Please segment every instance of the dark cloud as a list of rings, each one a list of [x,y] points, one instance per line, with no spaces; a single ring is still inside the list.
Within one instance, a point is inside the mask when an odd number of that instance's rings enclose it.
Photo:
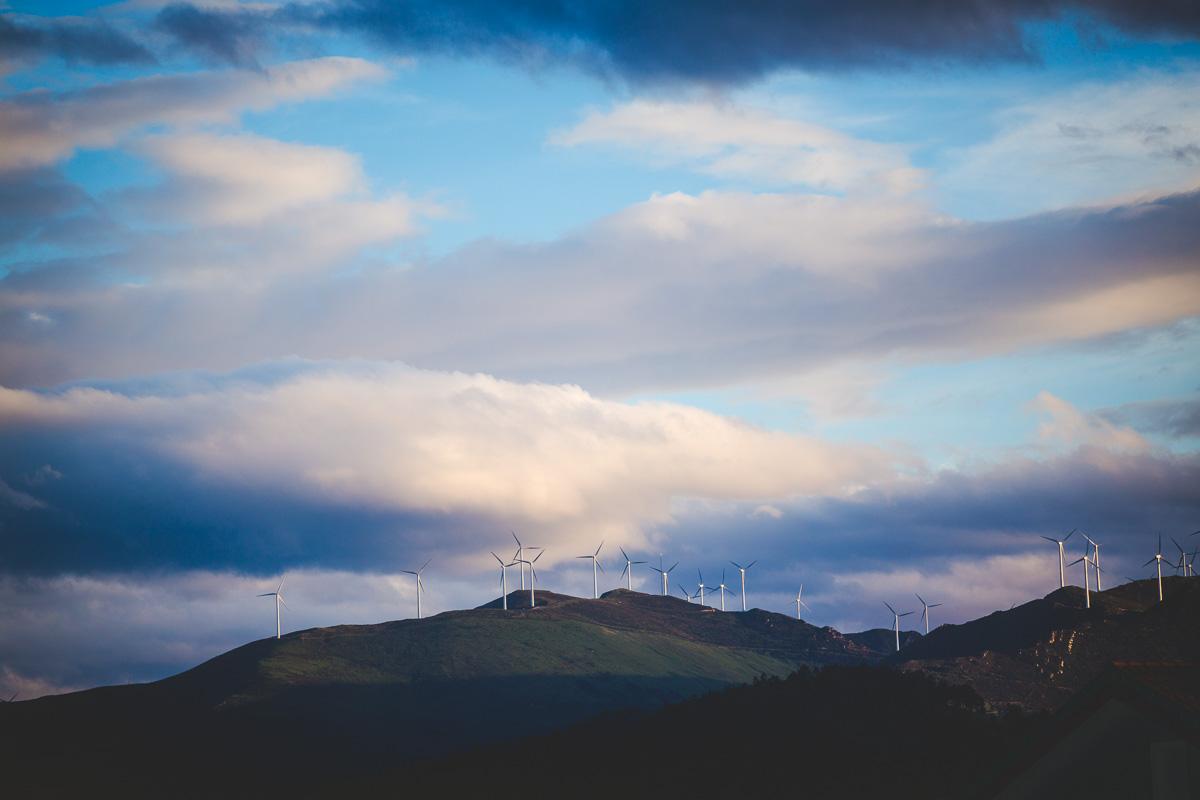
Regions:
[[[58,57],[68,61],[102,65],[155,63],[155,58],[145,47],[127,35],[105,23],[86,19],[39,19],[35,22],[9,15],[0,15],[0,60],[23,60],[47,57]]]
[[[0,246],[12,246],[23,242],[60,245],[82,243],[96,244],[105,241],[110,225],[104,213],[88,194],[53,169],[28,169],[0,173]]]
[[[1200,437],[1200,399],[1188,398],[1179,400],[1171,399],[1133,403],[1099,411],[1102,417],[1115,424],[1130,426],[1145,433],[1166,435],[1171,437],[1188,438]]]
[[[244,67],[257,67],[256,53],[262,48],[271,24],[271,15],[263,12],[223,12],[182,4],[172,4],[161,10],[155,20],[154,27],[170,36],[180,45],[212,61]]]
[[[1130,0],[1041,0],[895,3],[888,0],[860,0],[831,4],[815,0],[730,3],[717,0],[646,2],[581,2],[577,0],[437,1],[344,0],[290,5],[271,11],[215,11],[179,3],[162,10],[157,24],[183,44],[207,55],[242,64],[269,32],[300,28],[333,30],[363,35],[387,48],[463,56],[487,56],[531,66],[566,62],[636,82],[695,81],[729,83],[751,80],[780,68],[833,69],[924,62],[960,62],[1037,59],[1037,54],[1022,30],[1025,24],[1081,11],[1084,17],[1140,35],[1192,38],[1200,31],[1200,12],[1188,2],[1141,3]]]

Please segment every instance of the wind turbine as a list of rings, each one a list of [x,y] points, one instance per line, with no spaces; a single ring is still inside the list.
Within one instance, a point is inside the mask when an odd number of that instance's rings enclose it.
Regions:
[[[500,565],[501,575],[501,593],[503,610],[508,610],[507,603],[507,591],[506,572],[507,568],[514,566],[517,562],[506,563],[497,555],[493,552],[491,553]]]
[[[621,576],[627,578],[627,589],[632,591],[632,565],[645,564],[645,561],[632,561],[628,556],[623,549],[619,547],[622,555],[625,558],[626,564]]]
[[[520,577],[521,581],[520,588],[523,592],[525,588],[525,564],[530,563],[525,560],[525,550],[543,550],[543,548],[534,546],[524,546],[517,537],[514,531],[510,531],[514,539],[518,543],[518,548],[513,558],[513,563],[521,563]]]
[[[915,612],[897,613],[888,603],[884,602],[884,604],[894,616],[894,626],[896,647],[896,651],[899,652],[900,648],[899,625],[899,621],[901,617],[907,616]]]
[[[1,702],[10,703],[14,702],[19,693],[15,692],[7,699],[0,699]]]
[[[1100,562],[1100,545],[1089,537],[1086,533],[1081,533],[1084,537],[1093,548],[1093,555],[1092,562],[1096,570],[1096,591],[1101,592],[1100,570],[1099,566]]]
[[[1172,536],[1171,541],[1176,546],[1179,551],[1179,562],[1174,566],[1177,571],[1182,570],[1184,577],[1189,577],[1192,573],[1192,564],[1189,560],[1189,555]]]
[[[1059,555],[1060,569],[1060,588],[1065,588],[1065,555],[1064,544],[1077,531],[1074,528],[1067,536],[1060,540],[1049,537],[1043,535],[1041,538],[1051,542],[1056,543]]]
[[[811,608],[802,599],[802,594],[804,586],[802,583],[795,599],[796,607],[796,616],[797,620],[801,620],[801,606],[811,611]]]
[[[698,577],[699,581],[698,586],[698,597],[702,606],[706,606],[705,597],[705,587],[702,575],[698,568]]]
[[[688,593],[684,587],[680,586],[679,590],[685,598],[689,604],[693,601],[694,597]]]
[[[416,577],[416,586],[417,590],[416,594],[417,606],[417,619],[422,619],[422,613],[421,598],[424,591],[423,581],[421,575],[423,571],[431,561],[427,560],[417,571],[402,570],[403,573],[412,574]]]
[[[1144,567],[1156,562],[1158,582],[1158,590],[1159,600],[1161,603],[1163,599],[1162,576],[1162,565],[1163,561],[1161,541],[1161,533],[1158,538],[1158,545],[1155,556],[1143,565]]]
[[[916,594],[917,599],[922,603],[923,607],[922,615],[924,620],[925,634],[929,635],[929,609],[941,606],[943,603],[927,604],[919,594]]]
[[[530,609],[536,608],[535,590],[536,578],[536,571],[533,565],[545,552],[543,548],[532,560],[523,560],[521,563],[528,565],[530,573]]]
[[[281,604],[285,607],[287,607],[284,601],[281,593],[281,589],[285,578],[282,578],[275,592],[261,594],[257,597],[265,597],[270,596],[275,598],[276,622],[276,636],[277,640],[281,638],[281,613],[280,608]]]
[[[669,582],[669,573],[678,566],[678,561],[668,569],[662,569],[662,554],[660,554],[660,566],[656,568],[652,566],[650,568],[660,574],[661,582],[661,594],[665,596],[668,594]]]
[[[720,592],[721,611],[725,612],[725,592],[731,592],[731,590],[725,583],[725,571],[723,568],[721,582],[718,587]]]
[[[758,562],[754,560],[744,567],[732,561],[730,563],[736,567],[740,571],[741,589],[741,593],[742,607],[743,611],[747,611],[747,603],[745,583],[746,572]]]
[[[1100,568],[1092,562],[1088,557],[1085,550],[1084,556],[1070,563],[1068,566],[1071,566],[1082,561],[1085,565],[1084,569],[1085,575],[1085,599],[1086,607],[1090,609],[1090,586],[1089,567],[1096,566],[1097,572]]]
[[[591,559],[593,567],[594,599],[598,599],[598,576],[597,569],[603,572],[603,567],[598,562],[598,555],[604,544],[603,539],[594,554],[579,556],[576,558],[583,559]]]

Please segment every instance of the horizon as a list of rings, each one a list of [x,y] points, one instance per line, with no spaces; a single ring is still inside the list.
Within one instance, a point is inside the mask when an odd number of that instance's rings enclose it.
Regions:
[[[1058,589],[1057,539],[1078,528],[1101,545],[1103,588],[1155,577],[1150,559],[1161,535],[1166,562],[1200,539],[1200,324],[1200,22],[1173,4],[1066,0],[1020,9],[1004,3],[749,7],[705,3],[491,4],[327,0],[322,2],[0,2],[0,609],[0,696],[32,696],[170,676],[265,633],[268,608],[254,601],[288,577],[284,630],[415,617],[411,570],[432,559],[422,614],[479,606],[515,533],[545,551],[537,573],[554,592],[590,598],[592,566],[580,559],[602,542],[600,587],[620,588],[618,546],[636,560],[680,562],[671,587],[738,579],[731,562],[758,561],[746,580],[750,606],[792,616],[801,584],[809,623],[850,632],[892,627],[885,601],[921,620],[915,593],[939,605],[933,623],[962,623]],[[656,595],[657,574],[639,565],[632,588]],[[1090,552],[1078,535],[1067,543],[1068,562]],[[1065,577],[1082,589],[1079,563]]]

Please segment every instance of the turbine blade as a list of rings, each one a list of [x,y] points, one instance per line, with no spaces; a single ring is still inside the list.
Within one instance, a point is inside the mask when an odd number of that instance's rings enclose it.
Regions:
[[[277,593],[280,592],[286,576],[283,576],[277,587]]]
[[[1065,543],[1077,530],[1078,529],[1072,529],[1068,534],[1068,535],[1061,541]]]
[[[629,570],[630,566],[630,562],[627,562],[619,577],[624,577],[626,573]]]
[[[541,550],[536,557],[532,560],[531,564],[532,566],[532,563],[537,561],[543,555],[545,551]]]
[[[666,574],[672,571],[679,565],[679,562],[674,563],[669,569],[666,570]]]
[[[493,550],[491,553],[495,559],[503,565],[503,560],[497,555],[496,555]]]
[[[1142,566],[1147,566],[1154,563],[1157,559],[1153,558],[1149,560]]]
[[[745,569],[748,570],[754,566],[757,562],[757,559],[749,564],[748,564]]]
[[[892,607],[885,600],[883,604],[887,607],[890,612],[894,614],[896,613]]]
[[[602,541],[595,552],[595,554],[597,557],[602,548],[604,544],[604,540],[602,540]]]
[[[905,612],[901,614],[897,615],[900,617],[904,617],[912,614],[916,612],[909,611],[911,612]]]
[[[510,530],[510,532],[517,543],[519,548],[521,547],[520,539],[516,536],[515,532]]]
[[[269,596],[273,596],[276,594],[274,593],[263,593],[265,594],[260,594],[256,596],[258,597]]]
[[[922,599],[920,595],[915,593],[915,595],[919,601],[920,602],[925,606],[929,605]]]
[[[623,549],[623,548],[619,546],[619,549],[622,555],[626,560],[627,562],[630,560],[628,556]]]
[[[935,608],[943,605],[943,603],[935,603],[937,604],[932,604],[927,607],[929,608]]]
[[[422,572],[429,564],[431,561],[431,559],[428,559],[422,566],[418,571],[418,572]]]
[[[1046,536],[1042,535],[1041,538],[1051,542],[1057,543],[1059,540]]]
[[[736,562],[731,561],[730,563],[740,570],[743,568]]]
[[[597,559],[596,564],[596,565],[600,572],[605,572],[605,570],[602,564]]]

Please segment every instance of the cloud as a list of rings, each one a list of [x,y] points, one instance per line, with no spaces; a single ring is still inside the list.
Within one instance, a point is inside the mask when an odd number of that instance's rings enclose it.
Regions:
[[[1062,0],[1058,2],[892,3],[870,0],[841,3],[730,4],[716,1],[638,3],[506,3],[358,0],[334,0],[262,10],[218,10],[177,3],[162,11],[157,24],[183,44],[204,55],[244,63],[270,30],[334,31],[361,35],[380,45],[405,53],[424,52],[470,57],[484,56],[529,67],[566,64],[636,83],[700,82],[722,84],[749,81],[780,69],[838,69],[952,62],[1033,61],[1038,53],[1024,32],[1028,23],[1082,16],[1086,27],[1096,20],[1137,36],[1195,37],[1200,31],[1200,19],[1183,5],[1135,3],[1130,0]]]
[[[1171,437],[1184,438],[1200,437],[1200,400],[1193,398],[1182,398],[1137,402],[1100,410],[1098,416],[1115,425],[1130,427],[1149,434],[1158,434]]]
[[[1200,313],[1198,194],[1182,194],[1111,208],[1062,212],[1000,223],[968,223],[934,214],[913,200],[730,192],[657,195],[560,239],[532,245],[482,241],[433,262],[382,264],[351,271],[331,269],[379,231],[392,237],[411,200],[360,215],[349,200],[338,211],[288,223],[245,240],[207,233],[149,238],[128,253],[19,266],[0,285],[0,379],[9,386],[128,376],[180,368],[233,369],[247,361],[302,357],[400,360],[429,369],[467,369],[513,379],[576,383],[602,393],[730,385],[891,357],[912,360],[989,354],[1167,324]],[[54,320],[53,327],[31,323],[30,312]]]
[[[605,112],[593,111],[574,127],[553,134],[549,141],[560,146],[607,144],[648,152],[659,163],[691,165],[704,173],[724,178],[743,178],[777,185],[795,184],[823,189],[845,190],[855,188],[904,194],[919,187],[923,173],[909,164],[903,151],[895,146],[859,140],[821,126],[731,104],[635,100]]]
[[[1139,452],[1149,450],[1150,444],[1132,428],[1116,425],[1098,414],[1086,414],[1062,399],[1044,391],[1038,394],[1031,403],[1032,408],[1049,418],[1039,426],[1038,434],[1042,439],[1073,447],[1092,446],[1114,451]]]
[[[0,60],[11,61],[40,59],[46,57],[58,57],[70,63],[84,63],[98,65],[137,64],[152,64],[156,59],[142,44],[105,22],[86,18],[64,17],[50,19],[12,14],[0,14]]]
[[[339,149],[290,143],[246,134],[230,135],[196,133],[152,137],[137,144],[137,150],[152,159],[172,177],[168,184],[132,194],[140,197],[141,211],[153,213],[161,219],[203,226],[257,225],[273,217],[352,193],[363,194],[366,181],[357,158]]]
[[[189,126],[227,122],[243,110],[261,110],[285,103],[322,96],[352,82],[381,76],[382,68],[355,58],[330,57],[288,63],[256,72],[243,71],[174,75],[157,75],[60,93],[28,92],[0,103],[0,137],[6,142],[0,156],[0,171],[49,165],[69,157],[76,149],[112,147],[127,135],[148,125]]]
[[[438,548],[444,559],[481,553],[478,532],[519,528],[550,547],[548,565],[597,538],[629,543],[644,541],[647,530],[670,521],[674,502],[688,497],[716,501],[838,494],[889,472],[889,458],[871,447],[829,444],[806,436],[766,431],[685,406],[661,403],[624,404],[595,398],[577,387],[512,383],[481,375],[429,372],[388,365],[294,365],[290,368],[188,381],[165,379],[124,388],[73,388],[52,395],[0,389],[0,436],[14,447],[1,475],[22,475],[51,462],[64,477],[40,489],[53,508],[32,522],[22,517],[4,563],[24,563],[30,568],[80,568],[95,558],[114,566],[190,564],[243,568],[317,563],[333,549],[359,568],[380,564],[379,537],[385,530],[395,539],[388,551]],[[224,510],[212,516],[195,512],[219,495]],[[190,518],[183,531],[169,533],[183,512]],[[340,518],[338,536],[322,526]],[[264,531],[262,513],[274,517]]]
[[[1194,69],[1171,72],[1145,70],[1128,79],[1109,83],[1086,83],[1005,109],[995,119],[1000,128],[996,135],[959,153],[937,182],[937,192],[949,198],[964,197],[969,205],[981,186],[988,186],[986,214],[1019,214],[1086,203],[1127,201],[1131,195],[1159,194],[1192,189],[1200,182],[1200,101],[1194,88],[1200,76]]]

